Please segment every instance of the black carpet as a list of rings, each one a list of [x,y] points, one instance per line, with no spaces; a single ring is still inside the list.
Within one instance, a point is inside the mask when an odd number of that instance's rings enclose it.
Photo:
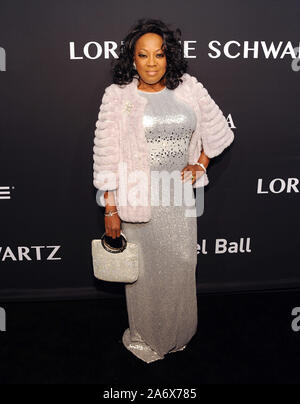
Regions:
[[[157,383],[163,385],[169,383],[184,385],[188,384],[235,383],[300,383],[300,332],[293,331],[291,327],[293,307],[300,307],[300,290],[235,294],[198,294],[198,331],[184,351],[166,355],[165,359],[147,364],[137,358],[122,345],[121,338],[124,330],[128,325],[125,298],[51,302],[0,303],[5,308],[7,317],[6,332],[0,332],[0,375],[2,384],[20,383],[29,384],[42,383],[87,384],[140,384]]]

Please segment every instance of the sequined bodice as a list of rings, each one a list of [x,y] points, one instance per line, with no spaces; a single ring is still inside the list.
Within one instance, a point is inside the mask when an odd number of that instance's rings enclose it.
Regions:
[[[197,118],[191,107],[174,96],[174,91],[166,87],[158,92],[151,93],[138,90],[139,94],[147,98],[147,103],[145,107],[143,121],[147,142],[150,146],[151,168],[160,170],[181,169],[187,164],[188,158],[188,147],[192,134],[196,127]]]

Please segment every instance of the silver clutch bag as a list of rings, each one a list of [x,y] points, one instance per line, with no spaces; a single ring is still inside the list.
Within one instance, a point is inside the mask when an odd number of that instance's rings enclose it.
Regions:
[[[123,232],[121,232],[122,242],[122,246],[119,248],[114,248],[105,242],[105,231],[100,239],[96,239],[92,240],[92,255],[94,276],[98,279],[111,282],[117,282],[134,283],[138,278],[139,271],[138,262],[138,245],[133,243],[128,242]]]

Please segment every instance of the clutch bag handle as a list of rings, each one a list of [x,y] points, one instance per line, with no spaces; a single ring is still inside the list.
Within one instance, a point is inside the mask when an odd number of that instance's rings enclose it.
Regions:
[[[105,250],[111,253],[120,253],[125,250],[125,249],[127,246],[127,239],[124,233],[121,230],[120,235],[120,236],[122,240],[122,246],[118,248],[111,246],[106,242],[105,241],[105,236],[106,232],[104,232],[100,239],[103,247]]]

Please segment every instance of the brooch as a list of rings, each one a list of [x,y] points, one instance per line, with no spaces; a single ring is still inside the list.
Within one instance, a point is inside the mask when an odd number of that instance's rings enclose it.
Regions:
[[[124,111],[130,113],[133,107],[133,104],[128,101],[125,103],[124,110]]]

